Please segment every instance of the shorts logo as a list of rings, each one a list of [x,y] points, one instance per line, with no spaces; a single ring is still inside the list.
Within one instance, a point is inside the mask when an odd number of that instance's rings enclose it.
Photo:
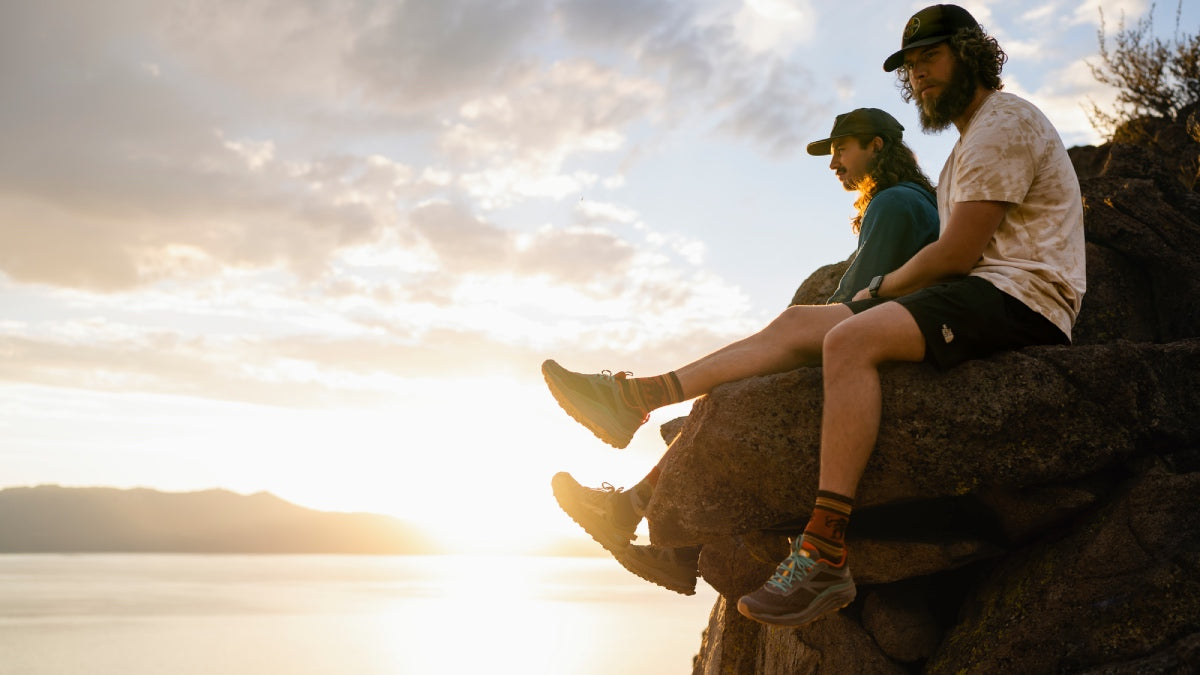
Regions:
[[[910,20],[905,29],[903,37],[904,41],[910,39],[919,31],[921,23],[918,17],[914,16]]]
[[[941,328],[942,335],[945,342],[947,344],[951,343],[955,337],[951,329],[944,323]]]

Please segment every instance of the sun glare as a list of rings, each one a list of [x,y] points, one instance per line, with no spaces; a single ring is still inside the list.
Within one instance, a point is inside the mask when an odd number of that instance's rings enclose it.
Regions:
[[[241,478],[233,488],[243,491],[267,490],[300,505],[320,510],[383,513],[417,525],[444,550],[455,552],[483,551],[508,554],[552,551],[564,542],[577,551],[579,541],[590,541],[559,508],[550,490],[550,479],[557,471],[569,471],[586,485],[633,485],[657,460],[666,446],[649,429],[628,448],[618,453],[591,436],[557,408],[539,380],[522,382],[494,378],[431,384],[424,391],[420,417],[406,399],[389,408],[294,413],[273,419],[260,414],[239,415],[237,429],[227,427],[230,435],[255,446],[252,452],[230,448],[228,440],[207,439],[201,444],[223,450],[206,454],[214,472]],[[669,410],[660,420],[671,419]]]

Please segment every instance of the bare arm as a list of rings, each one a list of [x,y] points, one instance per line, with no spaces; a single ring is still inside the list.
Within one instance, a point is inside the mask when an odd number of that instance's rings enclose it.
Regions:
[[[1006,202],[974,201],[956,203],[950,220],[938,240],[925,247],[900,268],[886,275],[878,292],[881,297],[900,297],[945,280],[966,275],[975,265],[1001,222],[1008,206]],[[856,294],[855,299],[869,297],[865,289]]]

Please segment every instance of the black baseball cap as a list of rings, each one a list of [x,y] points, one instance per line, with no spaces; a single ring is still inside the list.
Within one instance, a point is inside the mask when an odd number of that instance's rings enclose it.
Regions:
[[[904,128],[897,120],[885,111],[875,108],[860,108],[847,113],[840,114],[836,118],[829,138],[812,142],[807,145],[807,151],[811,156],[831,155],[831,140],[848,136],[871,135],[900,140]]]
[[[956,5],[942,4],[928,7],[919,11],[910,18],[903,32],[901,49],[890,55],[883,64],[884,71],[892,72],[903,64],[904,52],[909,49],[933,44],[947,40],[960,29],[978,27],[978,23],[968,11]]]

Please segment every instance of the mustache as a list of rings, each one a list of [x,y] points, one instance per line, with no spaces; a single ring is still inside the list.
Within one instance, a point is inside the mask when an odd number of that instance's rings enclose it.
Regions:
[[[925,80],[917,90],[917,94],[923,93],[927,89],[937,86],[944,88],[947,83],[941,80]]]

